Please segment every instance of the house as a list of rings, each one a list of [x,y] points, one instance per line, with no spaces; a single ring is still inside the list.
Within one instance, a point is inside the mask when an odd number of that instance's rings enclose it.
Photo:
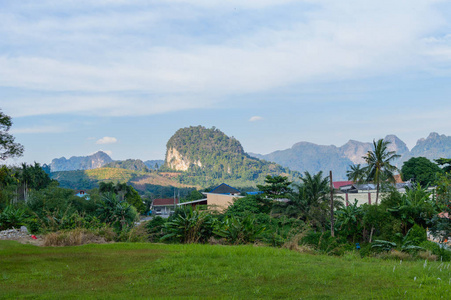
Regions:
[[[179,199],[175,198],[157,198],[152,201],[152,203],[151,210],[156,213],[154,214],[161,215],[168,215],[173,212],[174,212],[175,207],[179,204]]]
[[[241,194],[241,192],[237,189],[230,186],[224,183],[222,183],[222,184],[216,187],[209,192],[209,193],[213,194],[217,194],[228,195],[237,196]]]
[[[373,183],[355,183],[351,181],[338,181],[333,183],[334,189],[340,194],[344,194],[345,201],[346,205],[353,203],[356,199],[359,205],[366,203],[371,204],[372,200],[376,200],[377,189],[377,185]],[[404,193],[406,190],[406,188],[413,188],[411,181],[403,182],[400,175],[395,175],[394,177],[395,183],[392,183],[392,186],[396,188],[399,192]],[[382,193],[382,191],[379,192]]]
[[[226,209],[232,204],[234,199],[242,197],[240,196],[241,192],[237,189],[230,186],[224,183],[216,187],[209,192],[201,192],[206,198],[201,199],[188,202],[180,203],[179,206],[191,205],[193,207],[200,205],[206,205],[209,209],[216,210],[222,213]]]

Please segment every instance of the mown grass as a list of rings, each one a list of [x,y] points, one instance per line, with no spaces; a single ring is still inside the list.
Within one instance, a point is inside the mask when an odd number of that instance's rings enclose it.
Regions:
[[[66,247],[37,247],[29,245],[22,245],[12,241],[0,241],[0,298],[66,298],[99,298],[103,299],[120,298],[223,298],[250,299],[261,298],[284,299],[432,299],[449,298],[451,274],[449,263],[416,261],[405,262],[367,258],[363,259],[351,254],[343,257],[337,257],[303,254],[284,249],[248,246],[172,245],[140,243],[123,243]]]

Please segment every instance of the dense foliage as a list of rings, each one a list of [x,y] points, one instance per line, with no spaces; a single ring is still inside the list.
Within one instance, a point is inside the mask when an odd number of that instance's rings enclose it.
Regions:
[[[147,172],[150,170],[149,169],[143,161],[138,159],[126,159],[128,160],[120,161],[114,161],[107,164],[103,167],[110,168],[119,168],[143,172]]]
[[[118,183],[114,184],[113,182],[101,182],[99,185],[99,190],[102,195],[109,194],[113,194],[118,196],[118,200],[122,202],[126,201],[128,203],[133,206],[141,213],[146,213],[146,205],[144,204],[142,199],[138,192],[131,186],[124,183]],[[111,198],[110,196],[107,198]]]
[[[403,163],[401,170],[401,174],[404,181],[412,180],[414,182],[419,183],[423,187],[434,184],[438,180],[438,175],[442,173],[442,171],[439,166],[431,161],[424,157],[414,157]]]
[[[384,191],[379,205],[365,205],[358,206],[356,202],[344,207],[339,195],[332,193],[329,178],[321,172],[314,174],[305,172],[295,184],[291,177],[269,172],[271,175],[261,176],[271,165],[245,156],[239,144],[227,138],[219,130],[197,127],[191,129],[194,139],[201,137],[199,143],[206,140],[217,144],[209,147],[199,147],[193,152],[187,148],[190,159],[201,159],[197,151],[216,152],[218,156],[205,155],[213,161],[202,161],[201,165],[191,166],[185,176],[194,172],[204,172],[202,176],[207,176],[208,167],[215,168],[214,161],[224,162],[225,173],[239,181],[240,173],[234,173],[232,166],[242,167],[237,161],[255,163],[260,170],[257,181],[260,193],[236,198],[225,211],[219,212],[203,207],[193,208],[189,206],[179,208],[166,220],[156,217],[146,224],[136,227],[138,211],[146,212],[148,208],[139,194],[134,188],[120,180],[100,181],[99,188],[90,189],[85,197],[73,190],[60,187],[39,164],[10,167],[3,166],[0,170],[0,229],[26,225],[31,232],[44,233],[84,229],[115,232],[117,241],[160,241],[176,243],[207,243],[230,244],[260,243],[302,251],[310,251],[338,255],[354,250],[357,245],[361,255],[405,255],[409,258],[418,257],[451,259],[451,252],[442,247],[451,234],[451,175],[446,172],[439,173],[434,191],[428,190],[419,183],[402,193],[394,188]],[[393,152],[387,150],[387,143],[381,140],[373,143],[374,149],[365,156],[368,166],[354,168],[349,176],[362,177],[377,184],[379,194],[379,185],[393,178],[394,167],[390,163],[398,156]],[[100,170],[90,170],[94,176],[105,178],[111,171],[111,176],[135,176],[138,172],[123,169],[118,173],[115,168],[104,168]],[[187,201],[200,198],[202,194],[195,189],[185,189],[181,197]],[[440,246],[426,239],[426,227],[440,242]],[[189,141],[173,139],[173,144],[179,146]],[[170,192],[171,197],[176,191],[172,187],[160,193]],[[155,196],[147,192],[147,203]],[[334,200],[335,205],[331,208],[331,192]],[[449,162],[443,159],[439,162],[446,166]],[[224,155],[224,148],[231,147],[230,151]]]
[[[133,223],[137,216],[137,212],[132,203],[142,210],[146,210],[143,202],[136,190],[125,184],[121,185],[107,184],[103,185],[102,193],[95,189],[89,191],[88,195],[81,197],[76,195],[76,191],[59,187],[57,181],[51,180],[48,174],[38,164],[32,165],[23,164],[19,167],[10,167],[3,166],[0,170],[0,229],[4,229],[26,225],[32,233],[42,233],[79,228],[100,228],[106,226],[111,226],[119,233],[132,227]],[[112,185],[118,195],[108,196],[109,189]]]
[[[5,114],[0,110],[0,160],[4,160],[8,158],[13,157],[22,156],[24,149],[21,144],[15,142],[15,138],[9,133],[12,123],[11,117]]]

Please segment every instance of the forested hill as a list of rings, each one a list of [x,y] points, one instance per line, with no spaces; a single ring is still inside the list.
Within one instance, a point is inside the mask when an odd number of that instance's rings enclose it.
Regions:
[[[291,171],[275,163],[271,163],[251,157],[245,153],[239,141],[232,137],[229,137],[219,130],[214,127],[210,129],[202,126],[198,126],[179,129],[168,141],[164,169],[179,171],[184,171],[178,178],[181,183],[194,184],[203,186],[207,186],[217,184],[224,182],[236,186],[254,186],[263,182],[266,175],[283,175],[287,176],[291,179],[298,179],[299,173]]]

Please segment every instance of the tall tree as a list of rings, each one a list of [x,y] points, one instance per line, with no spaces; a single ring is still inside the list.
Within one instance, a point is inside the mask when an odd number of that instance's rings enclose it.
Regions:
[[[14,142],[15,138],[10,134],[8,132],[12,124],[11,117],[5,114],[0,110],[0,160],[6,160],[7,158],[21,156],[23,153],[24,149],[22,145]]]
[[[444,171],[436,164],[424,157],[411,157],[408,161],[404,162],[401,171],[402,177],[404,181],[413,180],[414,182],[419,183],[422,187],[426,187],[427,185],[434,184],[440,174]]]
[[[451,159],[449,158],[438,158],[440,159],[435,159],[435,161],[438,165],[442,166],[442,170],[447,173],[450,172],[451,172]]]
[[[267,175],[265,181],[266,185],[257,185],[258,189],[263,192],[266,197],[274,199],[286,198],[292,191],[290,187],[292,182],[288,181],[288,177],[280,176],[275,176]]]
[[[329,177],[323,177],[322,171],[319,172],[313,175],[306,171],[303,177],[300,178],[302,182],[298,187],[299,194],[298,199],[294,201],[299,207],[303,211],[306,221],[315,227],[324,230],[327,222],[329,206],[329,200],[328,195],[330,192]],[[338,205],[340,202],[336,202]]]
[[[356,183],[358,182],[362,182],[365,178],[366,172],[367,172],[367,168],[363,167],[361,167],[361,164],[356,164],[358,165],[351,165],[349,170],[346,173],[348,180],[352,181]]]
[[[378,200],[381,182],[384,180],[394,181],[394,172],[397,171],[397,167],[391,164],[394,159],[401,157],[394,151],[388,151],[388,146],[391,142],[380,139],[377,141],[373,140],[373,151],[368,151],[367,155],[363,156],[363,159],[367,162],[368,166],[367,180],[372,182],[376,184],[376,205],[378,204]]]

